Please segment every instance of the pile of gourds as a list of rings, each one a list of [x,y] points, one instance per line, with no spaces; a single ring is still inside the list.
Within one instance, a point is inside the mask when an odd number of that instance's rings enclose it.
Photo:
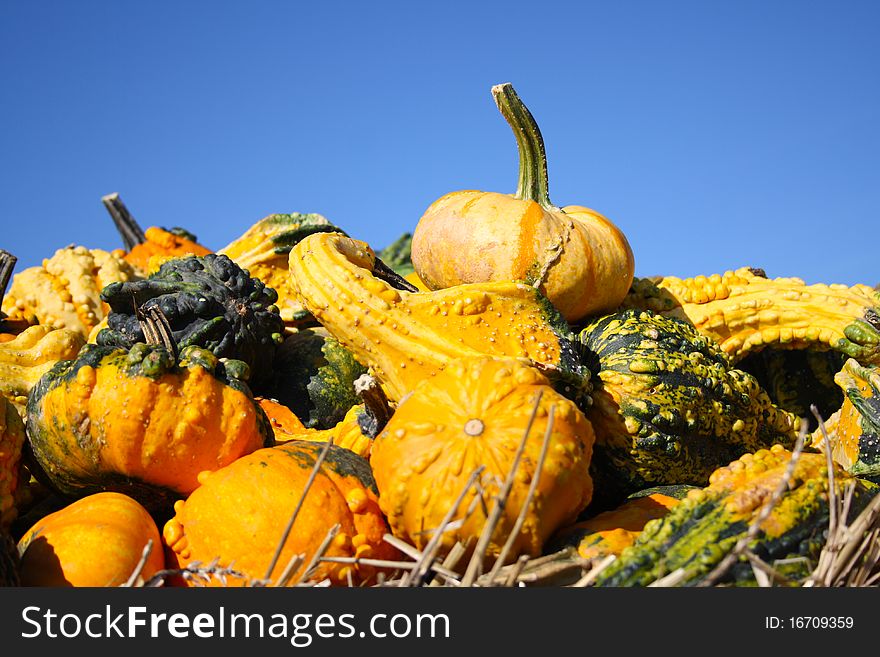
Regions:
[[[868,286],[814,285],[748,268],[709,277],[635,279],[633,254],[624,234],[601,214],[581,206],[555,207],[549,200],[545,147],[536,122],[508,83],[491,90],[516,139],[521,167],[516,194],[456,191],[433,202],[409,234],[379,253],[318,214],[271,214],[215,253],[183,229],[140,228],[116,194],[102,199],[123,236],[125,249],[109,252],[74,245],[13,276],[14,256],[0,251],[0,584],[102,586],[155,582],[171,585],[299,584],[370,585],[394,576],[399,559],[426,554],[438,560],[455,552],[479,571],[573,547],[585,562],[614,557],[593,583],[598,586],[646,585],[679,568],[690,568],[685,583],[697,583],[747,532],[751,551],[766,562],[816,559],[827,533],[832,498],[849,494],[851,515],[871,503],[880,469],[880,293]],[[722,582],[753,583],[753,571],[744,556],[723,574]],[[792,460],[800,429],[804,452]]]

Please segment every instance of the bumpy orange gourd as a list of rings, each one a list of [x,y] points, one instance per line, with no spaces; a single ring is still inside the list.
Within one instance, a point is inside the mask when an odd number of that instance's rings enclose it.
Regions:
[[[326,442],[332,439],[335,445],[349,450],[366,459],[370,459],[373,439],[363,433],[358,418],[364,411],[364,404],[359,404],[352,407],[338,424],[328,429],[318,430],[305,428],[296,429],[292,422],[285,427],[273,427],[275,430],[276,444],[282,444],[293,441],[300,440],[315,442]]]
[[[197,476],[201,471],[217,469],[274,441],[267,418],[235,371],[245,367],[240,361],[219,361],[209,350],[187,346],[176,361],[164,347],[139,343],[129,350],[87,344],[75,361],[63,362],[44,376],[33,390],[28,400],[28,434],[34,456],[55,486],[66,495],[82,495],[102,490],[120,490],[134,497],[151,510],[192,492],[198,485]]]
[[[319,456],[326,444],[298,441],[256,451],[215,472],[199,475],[200,486],[185,500],[175,503],[175,516],[164,526],[163,537],[179,564],[185,566],[195,561],[207,564],[217,559],[220,566],[229,566],[247,578],[230,577],[227,581],[230,586],[247,584],[249,580],[262,580]],[[292,574],[291,582],[295,584],[333,526],[340,525],[325,554],[329,557],[356,557],[378,559],[397,559],[400,553],[383,540],[388,527],[379,509],[374,481],[367,461],[346,450],[332,445],[326,458],[307,492],[288,538],[269,579],[275,584],[293,555],[304,554],[305,561]],[[368,565],[322,562],[308,578],[317,581],[328,579],[335,585],[357,584],[372,581],[378,570]],[[207,585],[222,585],[213,576]]]
[[[509,84],[493,86],[492,92],[497,105],[512,128],[518,144],[520,159],[519,185],[515,195],[475,191],[458,191],[443,196],[429,207],[419,221],[412,238],[412,262],[419,277],[432,290],[467,283],[513,280],[522,280],[539,288],[570,322],[615,309],[626,295],[634,275],[633,252],[623,232],[609,220],[594,210],[580,206],[555,207],[549,200],[547,166],[543,140],[535,120]]]
[[[536,402],[539,406],[504,511],[486,553],[496,558],[514,526],[533,477],[540,477],[524,522],[513,544],[513,554],[539,554],[548,536],[574,519],[590,503],[593,483],[588,472],[594,439],[592,426],[575,404],[555,392],[541,373],[520,360],[484,357],[458,360],[448,365],[441,374],[420,384],[401,404],[374,442],[370,461],[380,493],[380,504],[395,535],[421,548],[426,545],[477,467],[484,466],[483,495],[489,507],[511,467]],[[458,539],[464,543],[480,535],[487,517],[483,506],[476,501],[477,490],[471,488],[452,518],[462,523],[443,534],[442,547],[448,550]],[[536,472],[551,407],[554,411],[554,422],[543,470]]]
[[[291,250],[289,263],[291,286],[303,304],[336,339],[352,352],[357,360],[370,368],[392,401],[399,400],[420,382],[442,371],[448,362],[458,358],[485,355],[524,358],[565,371],[578,371],[579,365],[570,344],[570,331],[563,319],[535,287],[515,282],[505,282],[462,285],[426,293],[400,291],[372,274],[376,256],[367,244],[336,233],[321,233],[306,237]]]
[[[15,503],[17,490],[22,477],[21,464],[22,447],[25,441],[25,429],[21,419],[14,406],[0,395],[0,533],[7,528],[17,515]]]
[[[56,251],[52,257],[44,260],[41,266],[28,268],[16,274],[2,305],[2,311],[8,314],[10,318],[23,320],[30,324],[39,324],[54,328],[66,328],[80,333],[85,339],[90,332],[106,315],[108,309],[99,296],[104,286],[113,282],[135,280],[139,277],[134,268],[117,254],[97,249],[90,250],[82,246],[69,246]]]
[[[27,531],[18,543],[21,560],[20,578],[22,586],[79,587],[115,587],[126,583],[138,565],[146,545],[152,540],[152,547],[139,577],[146,581],[165,566],[159,530],[148,512],[132,498],[116,492],[102,492],[81,499],[43,518]]]

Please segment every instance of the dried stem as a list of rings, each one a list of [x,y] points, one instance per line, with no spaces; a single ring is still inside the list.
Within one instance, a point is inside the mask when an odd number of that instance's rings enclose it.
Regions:
[[[288,538],[298,514],[303,504],[307,494],[319,471],[333,443],[332,436],[325,444],[318,456],[303,490],[278,544],[265,574],[265,579],[269,579],[279,559],[284,546]]]
[[[130,213],[125,205],[120,198],[118,193],[111,193],[101,198],[102,202],[109,213],[121,236],[126,250],[130,251],[139,244],[146,242],[146,237],[143,230]]]

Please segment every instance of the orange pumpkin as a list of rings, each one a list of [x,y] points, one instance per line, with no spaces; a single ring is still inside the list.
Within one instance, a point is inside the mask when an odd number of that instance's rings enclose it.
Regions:
[[[138,502],[123,494],[112,492],[102,492],[83,498],[45,517],[28,530],[18,543],[18,550],[21,555],[20,582],[25,586],[43,586],[106,587],[124,584],[135,570],[149,541],[152,541],[152,547],[140,576],[146,581],[165,566],[158,528],[148,512]]]
[[[185,566],[195,561],[230,566],[252,580],[264,579],[276,548],[301,497],[324,443],[293,441],[282,445],[259,450],[217,471],[200,475],[200,486],[185,500],[175,503],[175,516],[164,526],[163,537],[179,565]],[[333,526],[339,524],[339,531],[329,544],[325,556],[394,559],[399,557],[397,550],[382,540],[389,529],[379,509],[375,485],[367,461],[349,451],[332,445],[318,473],[307,492],[284,547],[269,579],[276,582],[292,556],[303,554],[304,561],[291,577],[294,584]],[[377,572],[375,568],[362,564],[322,562],[310,577],[317,582],[326,578],[334,585],[371,581]],[[246,580],[232,577],[227,580],[229,585],[247,584]],[[208,585],[221,585],[213,576]]]
[[[128,250],[121,254],[127,262],[143,273],[149,273],[152,266],[150,262],[152,258],[166,258],[193,255],[202,256],[213,252],[199,243],[196,237],[184,229],[178,228],[167,229],[158,227],[150,227],[143,231],[119,197],[117,192],[102,197],[102,201],[115,223]]]
[[[453,361],[443,371],[419,385],[400,405],[373,445],[370,461],[380,493],[380,504],[395,535],[421,548],[426,545],[477,467],[485,466],[483,482],[484,495],[488,508],[506,476],[525,432],[539,392],[541,394],[535,421],[529,434],[510,495],[486,554],[497,557],[515,524],[533,478],[540,477],[525,520],[513,544],[513,554],[539,554],[546,539],[559,528],[573,521],[591,500],[592,484],[589,469],[594,436],[591,424],[576,405],[556,392],[541,373],[521,360],[479,357]],[[442,549],[481,534],[486,518],[483,505],[475,502],[476,490],[471,489],[454,512],[455,528],[443,533]],[[536,472],[551,407],[555,408],[553,427],[543,470]]]

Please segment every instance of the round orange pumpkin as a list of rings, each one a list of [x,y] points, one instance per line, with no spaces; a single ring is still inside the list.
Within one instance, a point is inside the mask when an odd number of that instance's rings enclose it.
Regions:
[[[536,491],[513,547],[514,554],[539,554],[546,539],[560,527],[572,522],[592,499],[592,480],[588,472],[594,439],[592,426],[576,405],[555,391],[546,377],[523,360],[480,357],[454,360],[442,372],[418,385],[410,396],[403,401],[373,444],[370,461],[380,493],[380,504],[395,535],[421,548],[426,545],[477,467],[485,466],[482,480],[486,507],[492,508],[492,496],[498,494],[526,430],[533,407],[541,393],[535,420],[529,433],[509,497],[486,554],[497,557],[514,526],[533,477],[540,476]],[[479,536],[487,519],[483,505],[475,502],[476,491],[472,488],[454,513],[455,528],[444,533],[441,548],[448,549],[456,542]],[[554,410],[554,422],[543,470],[536,472],[551,406]]]
[[[152,541],[152,547],[140,576],[146,581],[165,566],[159,530],[146,509],[125,494],[105,492],[85,497],[43,518],[27,531],[18,543],[18,550],[21,555],[20,578],[23,586],[48,586],[103,587],[124,585],[135,570],[149,541]]]
[[[510,85],[505,83],[492,88],[496,103],[513,130],[519,148],[520,160],[519,186],[515,195],[468,190],[449,193],[434,202],[425,212],[416,226],[412,241],[412,262],[420,280],[432,290],[468,283],[516,280],[537,286],[570,323],[590,315],[612,311],[621,303],[629,290],[634,274],[633,252],[623,232],[608,219],[592,209],[573,205],[560,208],[550,203],[546,158],[543,140],[536,122]]]
[[[281,445],[256,451],[215,472],[200,475],[200,486],[185,500],[175,503],[175,516],[164,526],[163,537],[179,565],[185,566],[195,561],[207,564],[217,559],[220,566],[229,566],[254,581],[264,578],[273,556],[325,443],[293,441]],[[289,581],[295,583],[333,526],[341,525],[326,552],[326,556],[394,559],[399,557],[397,550],[382,540],[389,529],[379,509],[374,481],[366,460],[345,449],[332,445],[318,473],[306,494],[291,531],[269,579],[275,583],[291,558],[301,553],[306,558]],[[318,581],[327,578],[335,585],[356,584],[371,580],[377,572],[375,568],[362,564],[322,562],[309,578]],[[246,585],[247,580],[230,576],[228,585]],[[222,585],[215,576],[207,585]]]

